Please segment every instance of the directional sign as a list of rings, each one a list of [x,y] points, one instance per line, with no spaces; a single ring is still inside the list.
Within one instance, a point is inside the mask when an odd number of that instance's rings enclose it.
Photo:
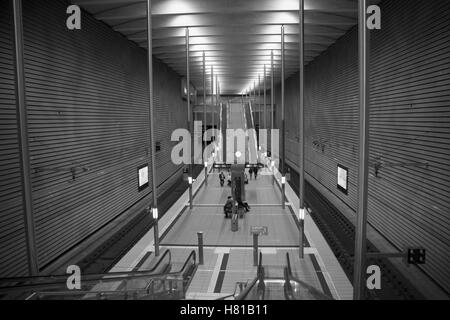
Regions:
[[[268,235],[268,227],[266,226],[251,226],[250,230],[250,234],[267,235]]]

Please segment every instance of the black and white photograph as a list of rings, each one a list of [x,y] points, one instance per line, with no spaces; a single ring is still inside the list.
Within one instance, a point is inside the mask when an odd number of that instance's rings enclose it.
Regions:
[[[282,312],[297,312],[314,301],[314,310],[351,307],[341,301],[401,301],[450,300],[450,0],[0,0],[0,304],[14,301],[78,300],[123,301],[139,300],[149,316],[158,310],[168,319],[276,318]]]

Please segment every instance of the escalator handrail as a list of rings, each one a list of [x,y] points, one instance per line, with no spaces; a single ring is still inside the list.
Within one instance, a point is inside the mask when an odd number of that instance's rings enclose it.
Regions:
[[[291,278],[289,273],[289,269],[290,268],[286,267],[284,269],[284,287],[283,285],[285,298],[287,300],[295,300],[294,298],[292,285],[291,284]]]
[[[258,281],[259,280],[258,277],[255,277],[245,288],[239,295],[240,296],[236,297],[236,300],[245,300],[245,299],[249,293],[251,291]]]
[[[100,282],[98,283],[112,282],[152,277],[152,279],[178,277],[183,274],[188,263],[192,256],[194,257],[194,265],[196,262],[196,254],[194,249],[189,255],[180,271],[170,272],[165,272],[156,274],[149,271],[116,272],[104,274],[100,274],[82,275],[82,279],[83,283]],[[19,285],[4,287],[0,287],[0,293],[5,293],[30,290],[33,291],[33,290],[37,291],[43,288],[50,288],[63,285],[65,284],[69,275],[59,276],[33,277],[26,277],[33,280],[40,279],[55,279],[61,281],[54,282],[35,284],[36,283]],[[171,254],[167,253],[168,249],[159,260],[157,264],[161,262],[166,255],[170,254],[170,262],[171,260]],[[8,278],[7,280],[1,279],[5,282],[16,282],[9,280],[14,278]],[[16,278],[19,279],[23,282],[23,278]],[[156,268],[152,268],[153,271]]]
[[[106,291],[108,290],[100,291],[74,290],[70,291],[67,290],[63,291],[37,291],[29,297],[28,296],[27,300],[32,300],[36,295],[39,300],[39,296],[43,295],[52,296],[62,297],[73,296],[85,296],[90,295],[103,297],[106,296],[115,296],[113,295],[120,296],[129,296],[140,295],[138,294],[144,295],[148,294],[148,289],[134,289],[136,290],[113,291]]]
[[[293,275],[291,266],[290,261],[290,257],[288,252],[286,252],[286,266],[288,274],[288,275],[292,276]]]
[[[168,264],[171,265],[172,255],[171,256],[171,251],[168,249],[166,249],[162,256],[158,259],[157,263],[149,270],[145,270],[143,271],[153,272],[157,269],[162,262],[164,258],[168,255],[169,256],[169,260]]]
[[[257,270],[257,275],[252,281],[249,285],[246,286],[246,287],[236,299],[237,300],[244,300],[257,283],[258,283],[258,297],[263,299],[264,295],[265,288],[264,279],[264,269],[262,265],[262,254],[260,251],[259,256],[259,260]]]
[[[234,297],[234,298],[238,297],[236,295],[237,289],[240,285],[245,284],[245,289],[249,285],[247,280],[247,282],[236,282],[235,285],[233,293],[225,296],[223,296],[215,300],[224,300],[228,298]],[[244,291],[242,289],[239,294],[240,294]]]
[[[42,292],[36,291],[35,294],[46,294],[51,295],[51,294],[60,296],[81,295],[81,293],[90,294],[108,294],[114,292],[123,295],[132,293],[133,294],[141,293],[143,294],[148,293],[147,289],[133,289],[135,290],[113,291],[104,290],[98,291],[72,291],[66,290],[55,292]],[[159,278],[170,279],[177,279],[184,280],[183,277],[187,267],[190,260],[193,260],[193,264],[196,265],[196,253],[193,249],[185,261],[182,267],[179,271],[173,272],[150,275],[147,276],[151,278],[150,280],[153,281]],[[140,275],[137,277],[133,276],[125,279],[121,278],[121,280],[130,280],[144,277],[144,275]],[[168,248],[164,254],[164,257],[169,250]],[[162,260],[162,257],[161,257],[158,262]],[[110,281],[109,277],[107,281]]]
[[[284,288],[285,296],[287,300],[295,300],[291,283],[291,281],[295,282],[302,285],[304,287],[313,292],[325,300],[332,300],[334,299],[325,294],[321,292],[317,289],[294,276],[291,269],[289,253],[287,251],[286,256],[286,265],[284,269],[284,273],[285,281]]]
[[[164,253],[159,259],[155,266],[151,270],[133,271],[113,272],[109,273],[93,274],[83,274],[82,276],[83,280],[91,281],[92,280],[99,280],[104,278],[115,277],[124,277],[128,275],[146,275],[156,270],[156,269],[165,257],[167,255],[169,255],[169,263],[171,263],[171,254],[168,248]],[[22,277],[0,278],[0,285],[4,283],[21,282],[25,282],[32,281],[39,282],[47,280],[51,280],[55,281],[54,284],[61,280],[61,282],[66,282],[68,275],[66,274],[64,275],[56,275],[38,276]],[[0,291],[4,288],[0,287]],[[28,284],[24,285],[27,286]]]
[[[179,272],[176,272],[181,274],[184,273],[185,269],[189,261],[190,259],[191,261],[191,257],[193,257],[194,265],[196,264],[196,251],[194,250],[192,250],[190,254],[188,256],[183,265],[183,266]]]
[[[254,128],[253,133],[254,137],[253,137],[256,144],[256,150],[258,150],[258,142],[255,125],[253,115],[251,100],[248,105],[248,110],[250,117],[250,123],[253,130]],[[258,161],[259,163],[259,158]]]

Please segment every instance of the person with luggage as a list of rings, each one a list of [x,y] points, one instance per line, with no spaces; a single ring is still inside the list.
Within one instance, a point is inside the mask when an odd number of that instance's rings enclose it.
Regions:
[[[219,175],[220,183],[221,187],[225,186],[224,185],[225,180],[225,176],[223,172],[221,171]]]
[[[224,206],[224,212],[225,218],[229,218],[227,217],[230,216],[230,218],[233,211],[233,209],[234,201],[231,196],[228,196],[226,203]]]
[[[238,207],[240,208],[244,208],[246,212],[249,212],[250,211],[250,207],[246,201],[238,201]]]

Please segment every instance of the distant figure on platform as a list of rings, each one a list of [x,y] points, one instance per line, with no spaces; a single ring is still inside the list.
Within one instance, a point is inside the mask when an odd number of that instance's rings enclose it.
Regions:
[[[228,186],[231,186],[231,174],[229,171],[228,176],[228,181],[227,182]]]
[[[244,183],[247,184],[249,183],[249,181],[247,173],[244,172]]]
[[[223,172],[220,172],[219,176],[220,182],[221,187],[223,187],[225,179],[225,176]]]
[[[255,177],[255,181],[257,179],[258,169],[258,167],[254,167],[253,170]]]
[[[252,179],[253,170],[252,166],[249,170],[250,179]]]
[[[229,214],[231,216],[233,209],[234,201],[231,196],[228,196],[228,198],[225,205],[224,206],[224,212],[225,218],[228,218]]]

